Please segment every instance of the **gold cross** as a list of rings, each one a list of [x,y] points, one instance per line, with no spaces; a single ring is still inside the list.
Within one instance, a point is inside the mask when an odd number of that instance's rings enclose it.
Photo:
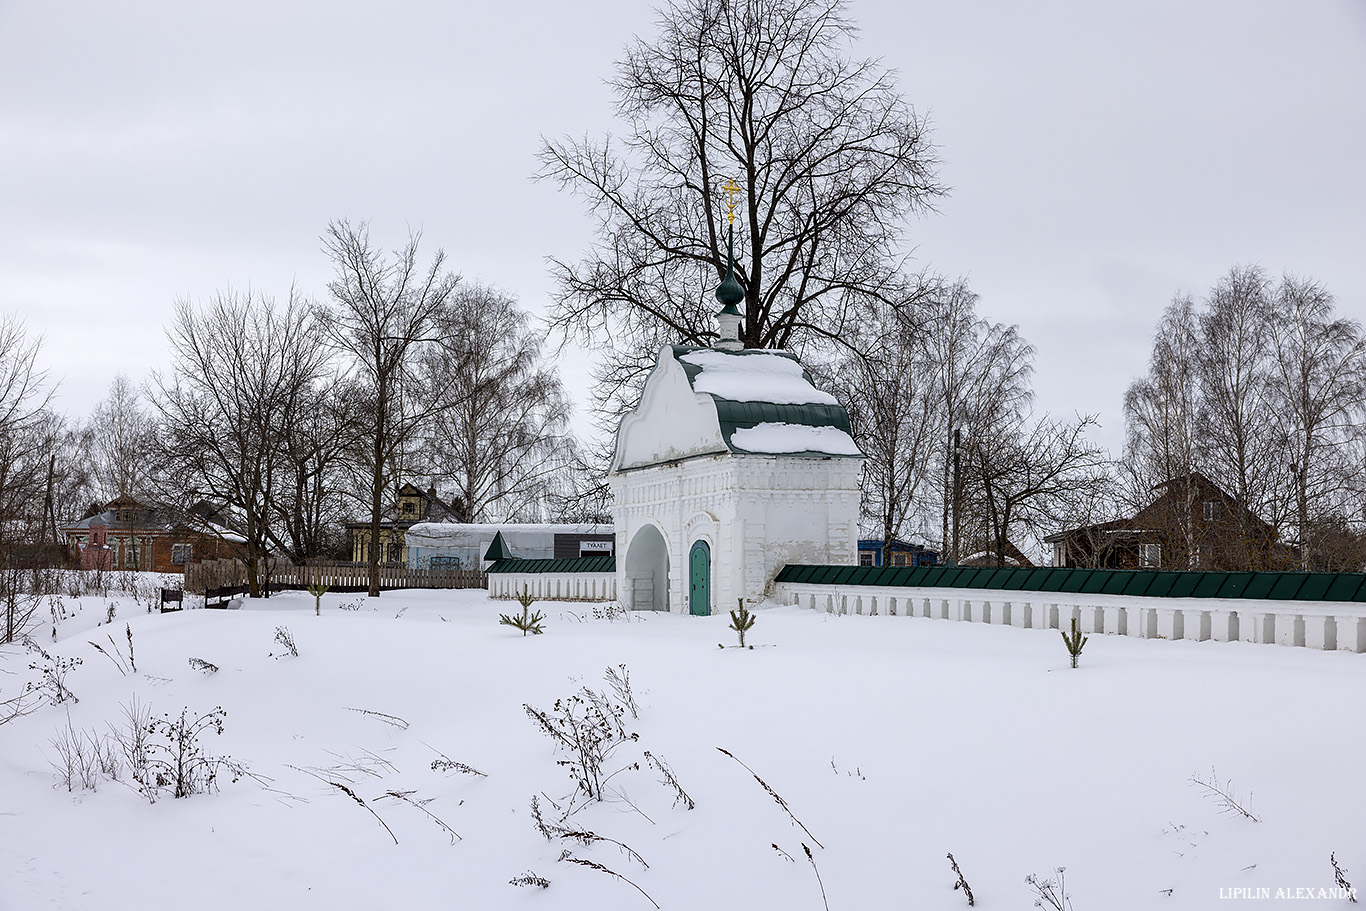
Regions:
[[[741,187],[732,179],[727,179],[722,188],[727,194],[728,198],[728,223],[733,225],[735,217],[735,194],[741,192]]]

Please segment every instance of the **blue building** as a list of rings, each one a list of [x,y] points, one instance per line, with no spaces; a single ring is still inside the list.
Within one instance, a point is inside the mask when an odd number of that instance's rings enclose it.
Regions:
[[[902,566],[931,566],[938,565],[938,553],[919,545],[902,541],[894,538],[891,544],[891,565]],[[858,544],[858,557],[859,565],[868,566],[883,566],[884,542],[880,539],[859,539]]]

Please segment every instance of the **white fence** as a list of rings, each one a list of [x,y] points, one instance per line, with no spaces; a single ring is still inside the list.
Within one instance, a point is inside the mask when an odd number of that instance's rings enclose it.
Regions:
[[[616,572],[602,573],[522,573],[500,572],[487,574],[489,598],[498,599],[512,599],[525,592],[538,600],[575,601],[616,601]]]
[[[1239,641],[1366,653],[1366,604],[1350,602],[1128,597],[1112,595],[970,589],[924,588],[779,582],[775,587],[776,601],[830,613],[922,617],[1004,625],[1034,629],[1068,629],[1074,617],[1083,633],[1124,635],[1142,638]]]

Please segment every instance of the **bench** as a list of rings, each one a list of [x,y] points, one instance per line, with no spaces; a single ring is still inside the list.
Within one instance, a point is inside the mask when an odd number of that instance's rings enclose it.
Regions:
[[[238,585],[234,586],[225,586],[207,589],[205,593],[205,607],[209,609],[227,609],[231,601],[235,596],[247,593],[248,589],[247,585]]]
[[[163,588],[160,591],[160,599],[161,605],[160,610],[162,613],[182,610],[183,606],[183,589]]]

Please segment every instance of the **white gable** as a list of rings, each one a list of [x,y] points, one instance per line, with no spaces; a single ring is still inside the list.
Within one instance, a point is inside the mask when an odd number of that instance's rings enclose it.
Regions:
[[[661,464],[701,455],[722,454],[806,457],[862,457],[850,434],[848,416],[834,396],[817,388],[798,360],[787,351],[727,350],[664,346],[637,405],[619,426],[613,472]]]
[[[612,471],[657,464],[697,455],[727,452],[716,409],[710,396],[696,392],[669,346],[664,346],[660,352],[656,366],[647,379],[640,401],[632,413],[623,418],[618,431]]]

